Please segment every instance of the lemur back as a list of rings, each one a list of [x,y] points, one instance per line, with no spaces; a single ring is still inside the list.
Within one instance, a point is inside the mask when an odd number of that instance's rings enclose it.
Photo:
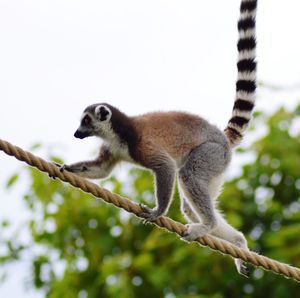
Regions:
[[[154,112],[143,115],[134,117],[132,119],[136,132],[139,136],[139,142],[138,146],[140,153],[140,162],[142,162],[148,158],[152,158],[153,154],[157,154],[159,152],[168,156],[176,163],[178,167],[182,165],[187,156],[191,151],[194,148],[205,142],[209,141],[222,142],[226,143],[227,141],[223,133],[218,128],[199,116],[182,112]]]
[[[254,99],[256,86],[255,37],[256,0],[241,0],[240,17],[238,23],[239,38],[238,43],[238,60],[237,64],[238,74],[236,85],[236,95],[232,115],[224,132],[200,117],[192,114],[181,112],[156,112],[132,117],[126,115],[116,108],[106,103],[90,105],[85,109],[81,118],[81,123],[74,136],[81,139],[91,136],[100,137],[103,141],[98,157],[94,160],[80,162],[70,165],[61,166],[62,171],[66,170],[86,178],[94,179],[107,177],[118,162],[125,160],[142,166],[152,171],[155,179],[156,199],[156,207],[152,209],[144,206],[143,211],[140,215],[149,221],[153,221],[164,215],[168,210],[172,196],[176,178],[178,176],[178,185],[180,190],[182,203],[181,210],[189,222],[183,240],[190,241],[208,234],[213,235],[248,250],[246,238],[238,231],[229,225],[216,207],[215,200],[219,193],[223,182],[223,177],[231,158],[231,149],[239,143],[248,125],[254,105]],[[234,259],[238,272],[244,275],[248,275],[248,270],[242,260]]]

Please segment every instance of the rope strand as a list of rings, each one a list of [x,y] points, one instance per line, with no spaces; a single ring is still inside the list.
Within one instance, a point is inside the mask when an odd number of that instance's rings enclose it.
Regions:
[[[106,202],[114,205],[138,216],[143,211],[140,205],[129,200],[129,199],[113,193],[87,180],[66,171],[61,172],[58,167],[51,163],[3,140],[0,139],[0,150],[13,157],[48,174],[53,177],[57,177],[63,181],[67,182],[73,186],[104,200]],[[235,258],[239,258],[246,262],[262,268],[295,280],[295,281],[300,282],[300,269],[277,261],[250,251],[242,249],[226,241],[210,236],[205,236],[196,240],[195,241],[204,246],[208,246],[212,249]],[[164,216],[153,222],[158,226],[164,228],[181,236],[185,233],[186,227],[182,224]]]

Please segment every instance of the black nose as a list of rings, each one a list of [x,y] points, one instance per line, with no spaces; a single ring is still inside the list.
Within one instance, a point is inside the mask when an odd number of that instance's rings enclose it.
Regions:
[[[76,130],[75,134],[74,132],[74,137],[81,139],[82,139],[89,136],[90,135],[86,132],[82,132],[78,130]]]

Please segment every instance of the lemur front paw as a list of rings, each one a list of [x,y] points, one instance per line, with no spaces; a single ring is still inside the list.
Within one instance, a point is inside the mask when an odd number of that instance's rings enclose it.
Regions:
[[[82,172],[87,171],[87,167],[86,166],[70,165],[64,165],[60,167],[60,171],[62,172],[66,171],[74,173]]]
[[[144,218],[145,223],[152,222],[156,220],[162,216],[163,216],[163,212],[160,212],[162,211],[156,209],[152,209],[142,204],[139,204],[142,209],[142,211],[143,212],[139,213],[139,216]]]
[[[189,242],[195,240],[200,237],[202,237],[209,233],[211,230],[210,226],[206,225],[202,223],[195,223],[191,224],[188,224],[186,225],[187,229],[186,231],[181,238],[181,239]]]

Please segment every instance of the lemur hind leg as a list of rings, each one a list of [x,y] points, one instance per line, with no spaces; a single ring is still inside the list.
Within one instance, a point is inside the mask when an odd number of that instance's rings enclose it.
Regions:
[[[189,204],[187,200],[187,199],[184,198],[182,194],[181,197],[181,209],[182,213],[185,217],[188,222],[191,223],[195,223],[200,222],[200,219],[192,209]]]
[[[216,228],[212,230],[210,234],[216,237],[220,238],[229,242],[237,246],[248,250],[247,242],[243,234],[231,226],[222,216],[219,212],[216,212],[217,218],[217,224]],[[196,223],[201,221],[197,216],[188,203],[188,202],[183,196],[181,199],[182,202],[181,209],[184,215],[188,221]],[[249,270],[245,262],[240,259],[234,258],[234,261],[238,272],[244,276],[249,277]]]
[[[225,240],[241,248],[248,250],[248,248],[247,241],[242,233],[231,226],[223,217],[218,211],[217,213],[217,224],[216,228],[212,231],[211,230],[211,235],[212,235]],[[247,277],[249,277],[250,272],[246,264],[243,260],[235,258],[234,257],[235,264],[237,269],[239,273]]]
[[[247,242],[243,234],[235,229],[227,222],[216,208],[214,202],[221,186],[222,182],[222,176],[219,172],[223,173],[230,158],[225,158],[217,158],[213,161],[209,163],[209,157],[214,158],[213,152],[217,153],[216,148],[218,146],[206,146],[201,150],[193,151],[184,167],[180,171],[179,178],[181,198],[182,202],[181,209],[188,221],[192,223],[188,225],[188,233],[191,231],[192,235],[187,234],[184,238],[186,240],[193,240],[203,233],[203,226],[207,221],[212,228],[207,233],[227,241],[241,248],[248,249]],[[249,276],[249,271],[245,263],[240,259],[234,259],[236,267],[239,273],[246,276]],[[198,199],[193,196],[199,187],[202,186],[202,191],[198,192]],[[206,155],[206,159],[202,157],[201,152],[210,152]],[[210,147],[215,149],[207,151]],[[223,150],[223,157],[224,155],[224,148]],[[215,167],[216,161],[218,163]],[[200,162],[201,167],[198,166]],[[221,167],[225,165],[224,169]],[[196,159],[198,161],[192,161]],[[202,192],[202,197],[200,196]]]
[[[217,225],[217,215],[214,200],[213,193],[217,193],[211,186],[215,180],[223,174],[230,160],[230,150],[226,142],[208,142],[204,143],[192,150],[188,157],[186,162],[179,171],[179,182],[180,188],[192,209],[200,220],[196,223],[187,224],[187,231],[183,238],[184,240],[191,241],[206,234],[211,232]]]

